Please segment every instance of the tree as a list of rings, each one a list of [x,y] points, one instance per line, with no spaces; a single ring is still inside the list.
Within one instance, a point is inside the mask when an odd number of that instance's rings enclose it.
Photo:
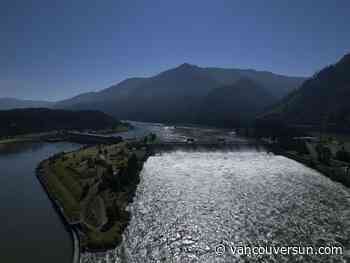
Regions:
[[[322,145],[323,144],[318,144],[316,147],[316,151],[318,155],[318,160],[322,163],[329,165],[331,160],[332,156],[331,150],[327,147]]]
[[[150,135],[150,139],[153,143],[155,141],[157,137],[155,133],[151,133]]]
[[[336,154],[336,159],[337,159],[344,162],[350,162],[350,153],[347,151],[346,150],[344,146],[343,146],[341,150],[339,150]]]
[[[143,143],[146,144],[147,144],[148,140],[148,136],[145,136],[143,140]]]
[[[94,166],[94,162],[92,158],[90,156],[87,160],[87,164],[88,168],[93,168]]]
[[[129,157],[127,164],[127,167],[121,171],[121,182],[122,186],[124,186],[128,185],[133,182],[137,182],[138,180],[139,165],[137,157],[134,153]]]

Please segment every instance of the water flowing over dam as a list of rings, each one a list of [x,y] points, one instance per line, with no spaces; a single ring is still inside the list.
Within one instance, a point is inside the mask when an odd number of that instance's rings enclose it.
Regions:
[[[149,158],[145,164],[141,176],[141,181],[130,209],[132,216],[130,224],[125,232],[121,252],[120,261],[137,263],[150,262],[299,262],[343,262],[350,248],[350,193],[348,189],[313,170],[285,157],[277,156],[255,148],[248,147],[227,151],[187,151],[179,150],[171,152],[165,152]],[[344,255],[267,255],[255,257],[247,257],[239,255],[233,255],[232,251],[227,250],[218,255],[215,250],[219,244],[235,244],[281,246],[314,246],[339,245],[344,248]]]

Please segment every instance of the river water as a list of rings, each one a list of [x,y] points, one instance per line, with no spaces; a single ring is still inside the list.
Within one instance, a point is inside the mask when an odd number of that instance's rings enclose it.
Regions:
[[[158,262],[282,262],[350,262],[350,193],[349,189],[331,180],[317,172],[293,160],[267,152],[264,148],[243,146],[236,149],[214,151],[210,150],[187,151],[180,149],[170,152],[164,152],[151,157],[147,160],[141,173],[141,180],[133,203],[128,207],[133,217],[125,233],[123,243],[116,251],[117,261],[133,263]],[[239,246],[286,247],[296,247],[303,255],[292,255],[272,254],[249,257],[239,254],[237,250]],[[171,140],[177,140],[201,134],[198,130],[189,127],[182,129],[172,127],[154,128],[158,135]],[[305,255],[305,246],[316,248],[328,246],[342,247],[344,255]],[[235,136],[229,130],[219,133],[209,129],[205,133],[210,140],[219,137],[231,138],[234,142],[245,141]]]
[[[125,234],[125,241],[123,245],[123,252],[127,262],[279,262],[346,262],[344,256],[292,256],[270,255],[263,257],[253,257],[245,259],[243,256],[235,255],[228,249],[232,243],[236,245],[313,246],[341,245],[349,253],[350,245],[350,193],[348,189],[299,163],[281,156],[277,156],[255,148],[240,149],[239,151],[204,151],[198,152],[176,151],[155,156],[148,159],[141,174],[142,178],[134,202],[130,207],[132,220]],[[225,244],[227,251],[219,256],[215,252],[215,247],[220,244]]]
[[[0,197],[0,262],[9,263],[49,263],[70,263],[72,259],[72,252],[73,246],[70,235],[66,230],[60,219],[53,208],[51,203],[36,177],[35,172],[36,167],[41,160],[45,159],[54,154],[63,151],[69,151],[80,147],[76,144],[66,143],[57,143],[53,144],[41,143],[28,143],[13,143],[0,145],[0,184],[1,186]]]
[[[177,263],[197,262],[201,263],[222,262],[350,262],[350,190],[334,182],[317,172],[287,158],[269,153],[261,147],[247,146],[245,139],[235,136],[232,131],[203,128],[166,126],[158,124],[138,124],[137,128],[124,136],[129,138],[143,136],[148,131],[154,132],[163,140],[180,141],[190,137],[205,141],[216,141],[220,138],[237,144],[236,148],[211,150],[207,149],[187,150],[181,148],[169,152],[161,152],[147,160],[141,173],[141,180],[133,202],[129,207],[132,217],[129,225],[124,234],[124,240],[120,246],[114,250],[98,255],[83,254],[82,262],[106,262],[145,263],[162,262]],[[68,143],[46,144],[21,143],[17,145],[0,146],[0,182],[2,187],[0,207],[1,239],[1,262],[18,263],[22,262],[55,263],[67,263],[71,261],[72,246],[69,234],[65,230],[46,195],[35,177],[35,167],[40,161],[57,152],[74,149],[80,146]],[[233,255],[229,248],[243,245],[260,246],[340,246],[343,250],[344,255],[271,255],[247,257],[242,255]]]

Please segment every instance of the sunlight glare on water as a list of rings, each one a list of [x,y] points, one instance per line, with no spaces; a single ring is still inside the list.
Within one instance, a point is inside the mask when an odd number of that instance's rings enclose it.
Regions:
[[[252,262],[346,262],[342,256],[294,256],[270,255],[259,258],[246,258],[227,252],[221,256],[215,255],[215,246],[224,242],[251,244],[257,245],[258,241],[268,245],[295,246],[300,245],[317,246],[331,244],[341,244],[348,253],[350,246],[350,193],[345,187],[331,181],[322,175],[290,159],[261,151],[247,150],[225,152],[223,151],[196,152],[176,151],[150,157],[144,166],[141,176],[141,180],[134,201],[130,206],[132,217],[130,224],[125,232],[124,241],[122,245],[123,256],[126,262]]]

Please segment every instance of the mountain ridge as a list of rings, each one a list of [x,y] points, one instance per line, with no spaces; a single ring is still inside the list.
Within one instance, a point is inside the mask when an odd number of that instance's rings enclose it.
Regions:
[[[49,106],[56,109],[83,110],[99,110],[111,115],[119,119],[127,119],[140,121],[171,122],[198,122],[197,117],[205,99],[211,91],[226,85],[231,85],[243,78],[250,79],[259,85],[259,88],[266,90],[271,94],[275,101],[292,90],[297,88],[305,78],[298,78],[283,76],[263,71],[259,71],[232,69],[228,69],[205,67],[201,67],[188,63],[184,63],[174,68],[169,69],[150,77],[141,77],[129,78],[100,91],[83,93],[73,97],[55,103]]]
[[[350,54],[347,54],[334,64],[327,66],[312,77],[304,82],[299,89],[291,93],[274,107],[260,116],[261,119],[283,119],[289,123],[298,124],[319,126],[331,126],[339,128],[350,127]]]
[[[220,87],[224,85],[230,85],[243,78],[249,78],[271,93],[275,100],[294,89],[305,80],[301,77],[287,77],[275,74],[265,71],[213,68],[209,67],[201,67],[188,63],[184,63],[174,68],[169,69],[147,78],[130,78],[95,93],[86,95],[87,99],[86,104],[75,97],[57,103],[54,108],[83,109],[92,109],[101,110],[120,119],[129,119],[142,121],[173,122],[196,122],[196,118],[197,112],[201,106],[201,102],[208,94],[212,90]],[[179,102],[184,105],[180,110]]]
[[[58,110],[43,108],[20,108],[22,109],[0,110],[0,118],[2,122],[0,129],[0,137],[7,136],[11,136],[23,134],[45,132],[57,130],[65,130],[104,129],[115,127],[121,123],[114,118],[102,112],[96,111],[80,111]]]
[[[215,125],[219,125],[224,127],[241,126],[246,126],[252,123],[258,113],[264,110],[265,107],[274,101],[274,97],[260,85],[251,79],[245,77],[230,85],[224,85],[210,92],[203,102],[200,112],[199,121],[204,124]]]

